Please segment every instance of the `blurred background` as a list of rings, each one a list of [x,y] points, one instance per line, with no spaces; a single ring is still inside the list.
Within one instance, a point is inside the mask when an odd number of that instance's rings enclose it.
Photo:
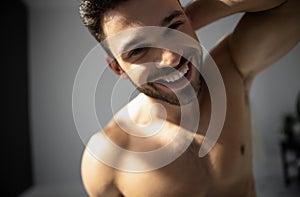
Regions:
[[[1,165],[3,165],[1,178],[4,185],[3,196],[40,197],[78,197],[87,196],[82,185],[80,175],[80,161],[84,146],[77,132],[73,118],[72,109],[72,91],[75,77],[81,63],[87,54],[97,43],[88,32],[81,22],[78,12],[79,0],[22,0],[2,2],[1,17],[3,21],[1,31],[3,68],[5,71],[2,75],[5,79],[3,96],[4,100],[4,117]],[[300,88],[300,45],[298,44],[292,51],[271,67],[260,73],[254,81],[251,91],[250,100],[252,109],[253,125],[254,172],[258,197],[299,196],[300,192],[299,169],[299,145],[296,140],[299,135],[299,120],[297,121],[296,103]],[[242,15],[236,14],[218,21],[202,29],[197,32],[201,42],[207,49],[211,49],[223,35],[231,32]],[[107,122],[112,114],[106,111],[108,107],[100,112],[106,115],[103,122]],[[110,74],[107,80],[114,75]],[[181,1],[185,4],[189,1]]]

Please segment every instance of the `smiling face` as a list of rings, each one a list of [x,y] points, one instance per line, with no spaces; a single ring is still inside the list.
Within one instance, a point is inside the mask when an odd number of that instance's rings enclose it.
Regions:
[[[191,63],[191,59],[201,59],[200,54],[187,47],[182,47],[180,42],[176,41],[176,52],[165,47],[152,47],[146,46],[147,38],[152,37],[146,33],[136,32],[130,34],[109,47],[128,48],[129,43],[135,43],[135,47],[130,49],[115,57],[117,61],[109,61],[109,64],[113,71],[123,78],[129,78],[138,90],[153,98],[161,100],[175,105],[186,104],[193,100],[199,91],[201,86],[200,73]],[[177,0],[131,0],[123,3],[105,14],[103,21],[103,29],[105,37],[108,38],[128,29],[149,26],[159,26],[177,30],[182,32],[196,40],[197,38],[182,8]],[[159,34],[163,40],[174,44],[175,40],[172,40],[172,36],[168,36],[167,29],[163,35]],[[194,65],[199,67],[201,65]]]

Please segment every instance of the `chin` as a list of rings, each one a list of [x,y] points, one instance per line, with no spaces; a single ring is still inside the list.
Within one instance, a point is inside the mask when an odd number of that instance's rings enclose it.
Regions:
[[[166,87],[161,87],[161,85],[157,85],[156,83],[149,83],[140,87],[137,87],[138,90],[146,95],[150,97],[167,103],[173,105],[177,106],[181,106],[189,104],[193,101],[198,98],[198,94],[200,93],[201,89],[201,84],[202,83],[198,82],[194,86],[191,84],[184,88],[179,90],[174,91],[174,92]]]

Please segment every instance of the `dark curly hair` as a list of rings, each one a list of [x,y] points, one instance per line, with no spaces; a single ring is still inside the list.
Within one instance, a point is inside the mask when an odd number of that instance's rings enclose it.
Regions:
[[[80,16],[85,26],[87,27],[90,32],[96,39],[99,42],[104,41],[105,37],[102,26],[103,18],[104,14],[110,10],[114,9],[115,7],[124,2],[129,1],[127,0],[82,0],[80,4],[79,9]],[[180,0],[177,0],[180,5]]]
[[[105,38],[102,27],[102,22],[104,14],[110,10],[114,9],[117,6],[121,3],[128,1],[129,0],[82,0],[79,7],[80,18],[81,18],[84,24],[88,29],[90,32],[96,39],[99,42],[103,41]]]

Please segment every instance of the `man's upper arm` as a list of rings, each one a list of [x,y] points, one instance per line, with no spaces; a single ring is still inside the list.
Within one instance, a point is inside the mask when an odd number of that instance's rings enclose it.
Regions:
[[[300,0],[290,0],[285,3],[277,7],[270,10],[260,12],[246,13],[241,20],[234,31],[229,38],[229,46],[232,57],[239,71],[245,78],[252,77],[260,71],[273,63],[288,52],[290,50],[300,41],[300,27],[299,23],[300,19]]]
[[[103,164],[93,157],[89,152],[90,151],[85,150],[82,161],[82,177],[83,183],[87,192],[90,197],[114,196],[118,196],[119,192],[114,184],[114,173],[112,169],[104,164]]]
[[[98,144],[103,145],[103,138],[104,136],[99,133],[97,133],[90,139],[89,143],[86,148],[82,157],[82,163],[81,168],[82,180],[86,190],[90,197],[117,197],[121,196],[121,194],[117,187],[115,183],[116,172],[115,169],[101,162],[97,156],[96,151],[101,151],[103,150],[96,150],[92,146],[98,143]],[[108,149],[104,147],[103,151]],[[115,154],[110,154],[113,155]]]

